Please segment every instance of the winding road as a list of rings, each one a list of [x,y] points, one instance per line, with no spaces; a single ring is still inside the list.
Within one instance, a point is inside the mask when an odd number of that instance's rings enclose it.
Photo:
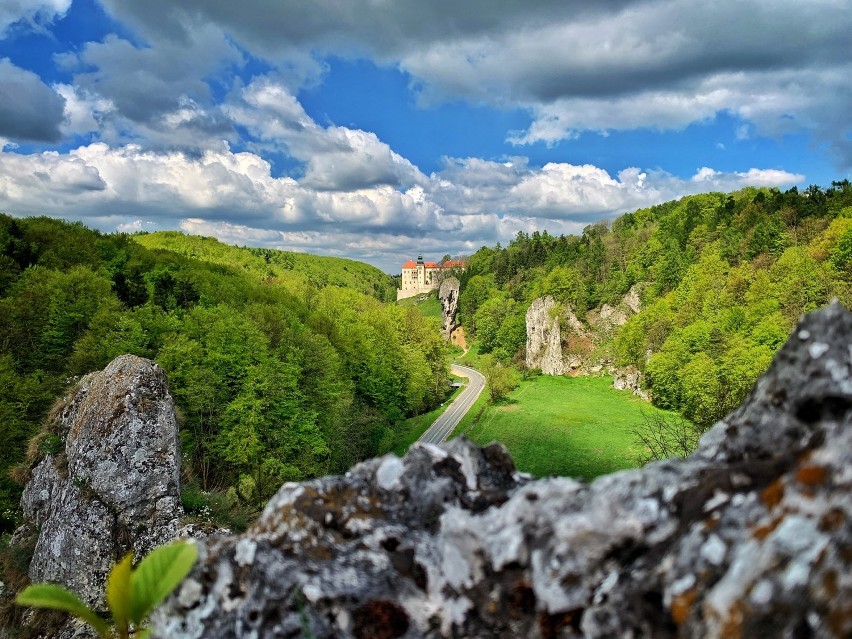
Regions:
[[[450,405],[423,434],[418,441],[425,443],[439,444],[444,442],[453,431],[459,422],[476,401],[483,390],[485,385],[485,379],[483,375],[474,369],[464,366],[453,364],[451,368],[452,373],[458,376],[467,377],[469,381],[466,386]]]

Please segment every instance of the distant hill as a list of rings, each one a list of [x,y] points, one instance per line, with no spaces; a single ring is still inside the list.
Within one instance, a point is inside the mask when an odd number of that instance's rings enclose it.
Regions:
[[[505,362],[526,363],[526,314],[534,300],[549,297],[555,301],[549,317],[562,316],[561,346],[564,358],[584,359],[598,365],[636,366],[659,407],[677,410],[696,423],[709,425],[735,408],[764,371],[801,314],[822,306],[835,297],[848,307],[852,305],[852,183],[843,179],[826,188],[813,185],[802,191],[748,188],[732,193],[705,193],[624,214],[615,220],[587,226],[580,236],[551,236],[547,232],[521,233],[505,247],[483,248],[471,255],[461,281],[459,316],[467,335],[476,338],[479,353],[488,353]],[[632,289],[642,307],[625,325],[591,342],[606,304],[610,313]]]
[[[315,288],[322,288],[329,285],[351,288],[385,301],[395,300],[395,288],[391,277],[377,268],[365,263],[343,258],[322,256],[265,248],[241,247],[224,244],[215,238],[191,235],[175,231],[161,231],[131,236],[134,240],[146,248],[167,250],[188,257],[215,264],[231,267],[256,276],[265,281],[276,279],[292,288],[299,288],[306,283]]]

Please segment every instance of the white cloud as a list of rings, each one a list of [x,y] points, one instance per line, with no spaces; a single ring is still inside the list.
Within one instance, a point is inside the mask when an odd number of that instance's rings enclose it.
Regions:
[[[628,168],[613,176],[597,166],[551,163],[540,168],[530,167],[524,157],[498,163],[475,159],[448,160],[444,170],[407,189],[383,184],[343,191],[318,190],[307,180],[273,176],[269,162],[251,152],[234,153],[225,144],[195,157],[177,152],[154,152],[133,144],[117,148],[96,142],[65,153],[22,154],[0,150],[0,210],[15,214],[43,214],[79,218],[101,229],[131,231],[143,228],[180,228],[238,243],[265,245],[366,259],[393,272],[398,259],[418,250],[457,253],[472,252],[481,246],[511,239],[520,230],[546,229],[553,234],[579,232],[587,223],[691,193],[742,188],[747,185],[784,186],[803,181],[804,177],[773,169],[754,169],[738,173],[725,173],[704,167],[685,180],[663,172]]]
[[[304,164],[303,184],[317,190],[350,191],[382,185],[405,189],[426,183],[426,177],[409,161],[396,153],[373,133],[340,126],[321,127],[308,116],[301,105],[286,86],[268,77],[261,77],[239,91],[223,109],[235,123],[246,128],[257,138],[267,143],[285,148],[288,154]]]
[[[17,23],[23,23],[28,28],[37,30],[56,19],[65,15],[71,4],[71,0],[4,0],[0,5],[0,39],[7,35],[8,28]]]
[[[852,165],[852,135],[848,106],[852,102],[849,54],[852,15],[848,0],[722,0],[700,3],[689,0],[504,1],[472,0],[467,2],[399,0],[395,2],[317,0],[311,3],[211,0],[103,0],[113,15],[138,29],[165,54],[130,52],[112,42],[95,61],[93,46],[89,63],[125,70],[126,80],[108,94],[131,119],[139,120],[152,98],[129,99],[135,85],[148,96],[176,96],[169,86],[155,92],[144,72],[176,59],[187,45],[204,51],[207,62],[229,56],[221,44],[226,36],[253,54],[270,60],[291,92],[323,75],[322,59],[330,55],[369,58],[407,71],[422,102],[463,99],[499,107],[528,109],[534,120],[526,130],[506,134],[514,144],[553,143],[578,136],[579,132],[646,128],[676,130],[729,112],[746,121],[754,135],[778,136],[800,130],[829,145],[843,168]],[[352,183],[389,182],[397,172],[377,175],[351,174]],[[329,178],[324,166],[315,166],[317,185]],[[347,173],[335,167],[335,176]]]
[[[66,135],[83,134],[99,131],[103,125],[103,119],[115,111],[115,105],[110,101],[88,91],[71,85],[59,83],[53,86],[54,90],[65,100],[64,113],[64,122],[61,129]]]
[[[178,41],[166,39],[156,42],[154,46],[141,46],[114,35],[109,35],[101,42],[89,42],[78,52],[60,54],[55,57],[60,67],[74,74],[75,86],[110,101],[122,116],[135,123],[148,123],[179,107],[182,100],[187,99],[202,102],[209,102],[211,91],[208,82],[218,74],[234,66],[241,66],[244,61],[240,52],[221,30],[213,25],[185,20],[187,24],[186,37]]]

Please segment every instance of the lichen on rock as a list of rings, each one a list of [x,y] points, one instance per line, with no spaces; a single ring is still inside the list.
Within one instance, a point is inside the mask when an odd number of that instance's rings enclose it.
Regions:
[[[836,304],[806,317],[740,409],[705,433],[696,455],[602,477],[588,485],[566,478],[532,479],[516,472],[509,456],[499,444],[483,448],[461,439],[442,447],[416,444],[401,461],[391,456],[361,463],[345,475],[283,486],[254,525],[243,535],[201,541],[201,561],[186,582],[154,619],[153,636],[165,638],[288,637],[848,637],[852,632],[852,524],[852,315]]]
[[[91,605],[102,606],[105,579],[115,560],[131,549],[139,557],[175,536],[182,513],[179,485],[178,427],[164,372],[154,362],[127,354],[116,359],[102,371],[83,377],[55,414],[63,447],[56,455],[45,455],[33,468],[21,500],[27,528],[36,527],[40,532],[28,573],[33,582],[50,581],[66,585]]]

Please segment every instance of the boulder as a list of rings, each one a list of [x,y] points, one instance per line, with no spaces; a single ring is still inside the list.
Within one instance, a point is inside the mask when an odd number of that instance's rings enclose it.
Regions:
[[[190,576],[153,619],[153,636],[170,639],[256,637],[593,637],[847,637],[852,635],[852,423],[852,315],[836,304],[806,317],[740,408],[704,434],[697,452],[688,459],[661,462],[599,478],[589,485],[564,477],[534,480],[516,472],[508,455],[498,444],[483,448],[458,439],[443,447],[415,445],[402,460],[391,455],[360,464],[345,475],[283,486],[246,534],[199,541],[201,560]]]
[[[138,558],[175,536],[182,513],[179,484],[180,461],[176,415],[164,372],[154,362],[127,354],[114,360],[103,371],[85,376],[54,411],[50,427],[62,441],[56,454],[47,454],[33,466],[21,500],[27,527],[40,531],[28,575],[33,582],[51,581],[66,585],[90,605],[101,606],[106,576],[116,560],[132,549]]]
[[[456,316],[458,305],[460,283],[458,279],[454,277],[449,277],[442,282],[439,290],[438,297],[441,303],[442,311],[442,333],[445,339],[450,340],[454,329],[456,328]]]

